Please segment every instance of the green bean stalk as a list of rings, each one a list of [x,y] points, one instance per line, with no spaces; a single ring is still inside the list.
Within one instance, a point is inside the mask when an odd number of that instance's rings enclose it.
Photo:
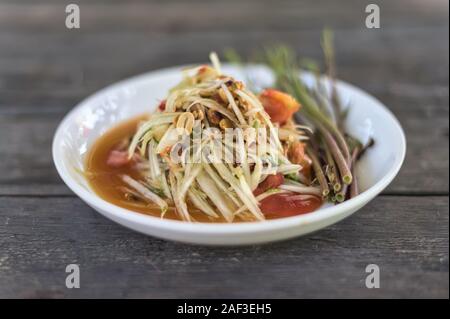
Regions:
[[[317,63],[310,59],[304,59],[302,64],[291,48],[284,46],[266,48],[260,56],[260,60],[271,69],[275,77],[275,87],[280,90],[289,93],[299,101],[302,106],[301,111],[294,116],[299,123],[307,123],[313,126],[314,132],[311,140],[315,141],[314,147],[307,147],[307,153],[313,163],[316,183],[321,187],[323,196],[332,202],[340,203],[359,194],[358,184],[355,174],[355,164],[367,147],[373,144],[373,139],[365,146],[358,140],[347,133],[344,125],[348,110],[342,104],[336,84],[336,77],[335,54],[333,46],[333,33],[327,29],[322,34],[321,44],[324,53],[326,81],[321,81],[320,70]],[[315,75],[316,82],[314,87],[307,86],[298,75],[302,73],[301,66],[305,67]],[[228,55],[233,62],[237,62],[238,54],[230,51]],[[324,82],[329,84],[329,91],[325,87]],[[239,64],[243,59],[239,58]]]

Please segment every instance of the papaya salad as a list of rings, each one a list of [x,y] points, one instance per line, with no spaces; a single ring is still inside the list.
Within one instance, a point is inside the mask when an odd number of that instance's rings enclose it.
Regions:
[[[358,186],[353,167],[365,147],[344,132],[338,116],[331,116],[329,104],[337,104],[336,91],[327,99],[321,90],[313,91],[301,83],[296,69],[285,70],[291,67],[287,53],[268,52],[269,65],[277,77],[277,87],[254,92],[241,81],[223,73],[217,55],[213,53],[209,56],[213,65],[203,65],[184,70],[182,81],[170,90],[166,98],[159,103],[156,111],[121,124],[104,134],[94,145],[88,155],[86,166],[86,175],[93,189],[103,198],[117,205],[146,214],[191,222],[223,222],[256,221],[293,216],[313,212],[326,202],[339,203],[358,194]]]

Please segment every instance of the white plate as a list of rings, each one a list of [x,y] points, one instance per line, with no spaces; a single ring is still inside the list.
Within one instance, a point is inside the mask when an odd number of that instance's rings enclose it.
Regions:
[[[356,87],[342,82],[338,82],[338,89],[345,102],[350,102],[351,108],[346,124],[349,132],[365,142],[371,135],[376,141],[374,147],[370,148],[357,165],[357,177],[363,192],[356,197],[336,206],[326,205],[312,213],[298,216],[260,222],[227,224],[189,223],[180,221],[166,220],[138,213],[116,206],[102,199],[93,192],[80,172],[83,168],[84,158],[92,143],[107,130],[119,122],[145,112],[153,111],[160,100],[164,99],[169,88],[176,84],[181,78],[180,71],[182,67],[176,67],[148,73],[117,83],[98,92],[76,106],[63,120],[56,131],[53,142],[53,158],[57,169],[64,182],[85,202],[103,215],[126,227],[150,235],[166,239],[198,244],[225,245],[253,244],[285,239],[310,233],[335,223],[352,214],[366,204],[376,196],[391,182],[398,172],[404,159],[406,148],[406,141],[400,124],[392,114],[382,103]],[[266,69],[259,67],[252,67],[246,72],[259,85],[269,85],[273,78]],[[223,71],[240,79],[246,79],[241,71],[235,67],[224,65]],[[311,80],[311,76],[305,75],[305,80]]]

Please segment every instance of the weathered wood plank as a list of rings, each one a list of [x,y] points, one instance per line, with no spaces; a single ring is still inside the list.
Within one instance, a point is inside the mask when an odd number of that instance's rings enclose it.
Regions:
[[[166,33],[126,33],[49,34],[45,33],[29,34],[0,32],[0,90],[5,91],[29,92],[40,91],[62,91],[98,88],[123,78],[157,68],[189,63],[205,62],[210,51],[215,50],[220,53],[231,46],[245,55],[249,55],[263,45],[273,43],[285,43],[293,46],[301,55],[318,59],[322,59],[320,44],[320,30],[283,32],[241,32],[237,34],[229,32],[197,33],[187,33],[180,35],[170,35]],[[340,77],[363,86],[376,88],[386,88],[393,84],[424,86],[447,87],[448,79],[448,42],[441,40],[448,37],[448,28],[417,29],[355,30],[337,30],[336,35],[336,47]]]
[[[325,25],[343,28],[364,28],[366,15],[365,10],[367,3],[356,0],[336,1],[321,1],[319,6],[314,0],[290,1],[263,1],[251,0],[247,1],[177,1],[173,2],[151,1],[116,2],[112,4],[108,1],[77,1],[81,12],[81,23],[83,31],[120,31],[125,29],[136,31],[167,31],[176,33],[190,31],[216,31],[221,30],[234,31],[317,28],[321,28]],[[65,32],[65,3],[46,1],[20,3],[3,0],[0,4],[0,28],[9,31],[53,31]],[[381,10],[382,27],[403,26],[444,26],[448,24],[448,1],[442,0],[425,4],[402,0],[392,1],[382,0],[377,2]]]
[[[305,237],[274,244],[234,248],[219,248],[192,246],[163,241],[135,233],[113,223],[96,213],[76,198],[1,198],[0,203],[0,297],[138,297],[221,298],[267,297],[278,298],[314,297],[406,297],[449,298],[448,261],[448,197],[391,197],[381,196],[353,216],[333,226]],[[78,263],[81,269],[81,289],[65,289],[65,266],[70,263]],[[366,264],[376,263],[381,269],[381,289],[366,289],[364,284]]]

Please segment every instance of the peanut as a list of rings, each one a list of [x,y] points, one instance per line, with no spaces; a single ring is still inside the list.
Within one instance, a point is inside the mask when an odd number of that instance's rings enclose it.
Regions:
[[[185,112],[178,116],[178,119],[176,124],[176,128],[180,129],[184,129],[186,132],[186,133],[190,134],[192,131],[195,119],[193,114],[190,112]]]
[[[233,127],[232,123],[229,119],[225,118],[223,118],[219,123],[219,127],[224,130],[228,128],[232,128]]]

